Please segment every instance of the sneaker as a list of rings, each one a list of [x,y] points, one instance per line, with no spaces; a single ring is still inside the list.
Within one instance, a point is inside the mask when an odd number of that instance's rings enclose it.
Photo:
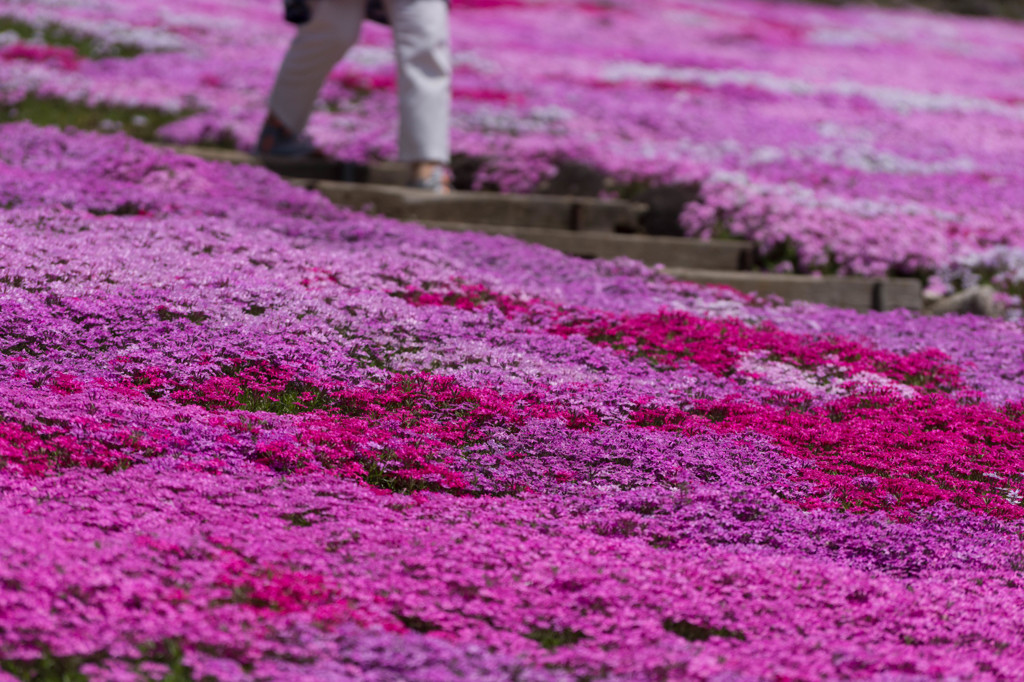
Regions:
[[[268,116],[260,135],[257,147],[253,152],[257,155],[267,157],[290,158],[324,158],[324,154],[314,146],[311,139],[306,134],[293,135],[273,116]]]
[[[452,190],[451,185],[451,174],[447,167],[440,164],[430,164],[430,167],[426,174],[422,175],[415,173],[413,178],[408,183],[409,187],[423,190],[436,194],[450,194]]]

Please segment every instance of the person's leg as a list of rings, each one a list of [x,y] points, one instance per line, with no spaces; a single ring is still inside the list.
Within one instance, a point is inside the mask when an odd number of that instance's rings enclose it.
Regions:
[[[269,102],[270,115],[292,135],[298,134],[305,128],[317,95],[329,72],[357,40],[365,8],[365,0],[313,0],[311,21],[301,25],[281,65]]]
[[[413,165],[414,174],[423,177],[444,169],[450,161],[450,120],[452,64],[449,40],[448,5],[445,0],[387,0],[386,4],[393,29],[398,70],[399,104],[400,112],[399,159]]]

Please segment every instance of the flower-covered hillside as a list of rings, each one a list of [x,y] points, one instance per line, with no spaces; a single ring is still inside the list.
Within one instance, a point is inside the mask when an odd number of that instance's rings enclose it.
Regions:
[[[210,164],[149,147],[129,138],[10,124],[0,127],[0,500],[0,679],[300,680],[502,680],[1013,679],[1023,675],[1024,339],[1017,324],[976,318],[930,319],[899,312],[863,315],[808,305],[784,306],[676,282],[632,261],[584,261],[504,238],[446,233],[342,210],[257,168]]]
[[[1015,292],[1024,280],[1022,196],[1024,157],[1024,89],[1018,76],[1024,59],[1024,25],[1003,20],[941,16],[926,13],[749,0],[661,0],[593,3],[570,0],[461,0],[452,7],[456,59],[454,148],[464,157],[481,160],[475,183],[522,191],[543,182],[567,162],[595,168],[611,177],[610,190],[634,195],[650,184],[698,186],[698,197],[680,213],[680,229],[689,235],[734,234],[756,240],[767,263],[786,268],[865,274],[931,275],[935,292],[987,279]],[[166,141],[253,144],[275,70],[292,31],[274,2],[178,0],[166,3],[0,0],[0,61],[3,65],[0,95],[14,117],[39,115],[40,103],[58,100],[144,109],[145,115],[123,116],[129,128],[145,132],[175,116],[157,132]],[[394,156],[395,96],[390,36],[384,28],[367,26],[363,42],[330,76],[310,129],[317,142],[336,155],[354,160]]]

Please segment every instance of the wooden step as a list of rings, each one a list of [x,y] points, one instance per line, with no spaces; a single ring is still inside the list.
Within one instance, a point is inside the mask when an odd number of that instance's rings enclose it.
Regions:
[[[577,231],[497,225],[485,225],[460,222],[422,221],[424,225],[452,231],[476,231],[490,234],[510,236],[525,241],[544,245],[576,256],[609,259],[626,256],[651,265],[660,264],[674,267],[730,270],[747,269],[751,266],[754,250],[752,243],[738,240],[707,241],[676,237],[589,231]]]
[[[363,183],[317,180],[292,180],[296,184],[318,190],[336,204],[407,220],[501,226],[510,226],[566,230],[613,232],[617,230],[634,231],[639,229],[639,219],[646,209],[645,205],[627,201],[548,195],[501,194],[488,192],[454,192],[449,195],[439,195],[405,187]]]
[[[725,285],[741,291],[862,310],[923,309],[922,284],[913,278],[873,278],[782,274],[748,271],[753,264],[754,245],[740,240],[702,241],[673,236],[621,233],[641,231],[640,220],[649,206],[636,202],[561,195],[514,195],[485,192],[457,192],[443,197],[400,186],[406,170],[405,164],[386,163],[356,164],[327,160],[265,160],[242,151],[199,146],[173,147],[176,151],[215,161],[263,165],[291,179],[293,184],[320,191],[337,204],[455,231],[474,231],[504,235],[552,247],[577,256],[599,258],[627,256],[649,264],[663,264],[670,275],[695,283]]]
[[[239,150],[194,146],[170,146],[178,152],[208,160],[253,165],[263,165],[300,185],[320,190],[338,204],[360,209],[367,206],[379,213],[402,219],[583,230],[613,231],[617,230],[640,231],[640,219],[647,209],[645,204],[620,200],[558,195],[513,195],[490,192],[455,192],[451,196],[439,197],[404,187],[409,170],[406,164],[387,162],[372,162],[365,165],[326,159],[275,159],[256,156]]]
[[[703,284],[725,285],[741,291],[766,295],[776,295],[788,301],[802,300],[843,308],[852,308],[861,311],[903,309],[921,310],[923,306],[922,283],[914,278],[901,278],[841,276],[819,276],[757,272],[731,272],[722,270],[679,268],[667,268],[666,272],[682,280]]]

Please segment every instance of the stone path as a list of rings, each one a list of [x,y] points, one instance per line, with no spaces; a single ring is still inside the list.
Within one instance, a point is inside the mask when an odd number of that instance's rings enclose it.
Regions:
[[[912,278],[876,278],[779,274],[754,271],[754,244],[740,240],[699,240],[667,235],[646,234],[643,222],[650,206],[636,202],[569,195],[534,194],[530,195],[459,191],[445,197],[404,188],[405,166],[386,162],[361,166],[338,161],[271,161],[267,167],[292,179],[293,184],[320,191],[335,203],[421,223],[442,229],[505,235],[555,248],[580,257],[605,258],[627,256],[652,265],[663,264],[669,273],[686,281],[725,285],[741,290],[862,310],[923,309],[921,282]],[[260,158],[235,150],[191,146],[174,147],[177,151],[210,160],[261,165]]]

